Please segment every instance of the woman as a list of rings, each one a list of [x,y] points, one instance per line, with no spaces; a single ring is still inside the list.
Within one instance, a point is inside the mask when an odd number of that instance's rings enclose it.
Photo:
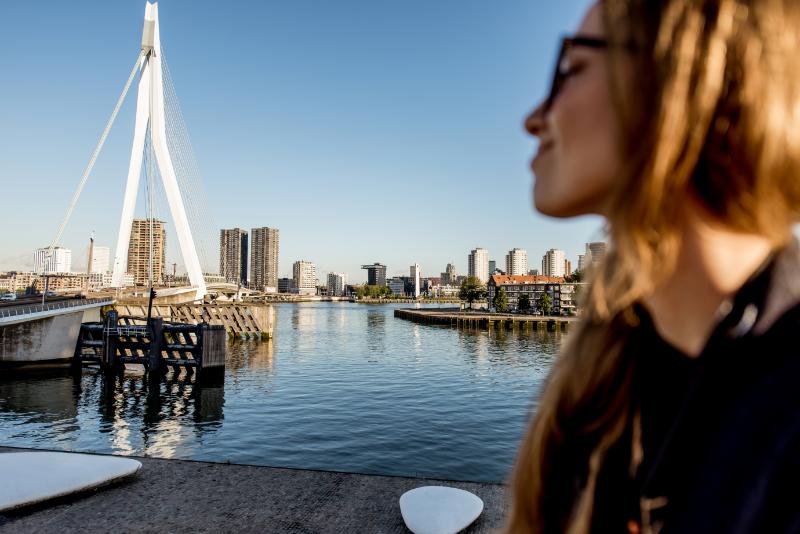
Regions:
[[[591,277],[584,316],[553,369],[519,453],[508,532],[800,532],[800,493],[796,488],[800,447],[800,366],[795,333],[800,331],[800,252],[791,235],[800,211],[800,2],[794,0],[606,0],[591,7],[574,38],[564,40],[550,96],[527,118],[526,129],[540,141],[532,167],[535,175],[534,202],[539,212],[559,218],[598,213],[606,218],[610,249]]]

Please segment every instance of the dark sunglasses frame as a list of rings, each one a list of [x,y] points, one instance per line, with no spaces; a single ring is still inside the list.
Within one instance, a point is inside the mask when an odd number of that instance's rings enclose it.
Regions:
[[[604,39],[581,36],[566,37],[563,38],[555,66],[550,92],[544,104],[544,112],[548,111],[551,107],[555,99],[563,86],[567,73],[563,72],[561,66],[568,51],[575,47],[586,47],[596,49],[604,49],[608,47],[608,42]]]

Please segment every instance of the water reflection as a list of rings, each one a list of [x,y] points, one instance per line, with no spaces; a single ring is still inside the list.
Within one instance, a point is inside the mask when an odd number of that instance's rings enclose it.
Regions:
[[[0,381],[0,411],[15,413],[29,417],[29,421],[35,423],[43,423],[75,417],[77,413],[77,401],[80,391],[80,379],[74,380],[69,377],[47,377],[38,381],[20,380]]]
[[[223,382],[207,383],[185,373],[171,373],[151,382],[141,368],[129,368],[123,376],[110,377],[88,368],[80,375],[0,382],[0,443],[12,445],[261,464],[266,465],[469,480],[502,481],[508,476],[530,409],[564,338],[561,333],[463,329],[417,324],[393,318],[393,306],[368,306],[348,303],[276,305],[276,328],[273,340],[231,342]]]
[[[377,357],[385,353],[386,349],[385,339],[386,337],[386,310],[381,307],[371,306],[367,305],[366,318],[366,333],[367,347],[372,357]]]

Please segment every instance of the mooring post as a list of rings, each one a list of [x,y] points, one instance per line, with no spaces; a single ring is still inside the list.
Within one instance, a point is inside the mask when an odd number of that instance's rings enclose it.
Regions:
[[[150,324],[150,342],[148,360],[148,372],[153,373],[162,374],[165,370],[166,365],[161,355],[163,336],[163,317],[153,317]]]
[[[110,310],[106,315],[102,337],[103,341],[103,349],[101,361],[101,367],[106,371],[112,371],[116,366],[116,349],[118,337],[118,314],[116,310]]]

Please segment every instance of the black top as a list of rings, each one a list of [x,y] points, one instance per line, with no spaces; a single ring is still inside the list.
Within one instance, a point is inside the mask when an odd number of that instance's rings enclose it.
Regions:
[[[647,525],[642,525],[642,497],[650,506],[650,532],[710,533],[800,532],[800,359],[796,345],[800,324],[800,306],[789,310],[760,337],[750,331],[763,306],[772,268],[766,267],[736,294],[731,311],[719,324],[699,357],[689,358],[660,338],[645,310],[638,309],[642,321],[633,335],[634,394],[641,411],[643,461],[634,480],[628,475],[631,456],[631,430],[608,452],[597,482],[592,528],[593,532],[648,532]]]

